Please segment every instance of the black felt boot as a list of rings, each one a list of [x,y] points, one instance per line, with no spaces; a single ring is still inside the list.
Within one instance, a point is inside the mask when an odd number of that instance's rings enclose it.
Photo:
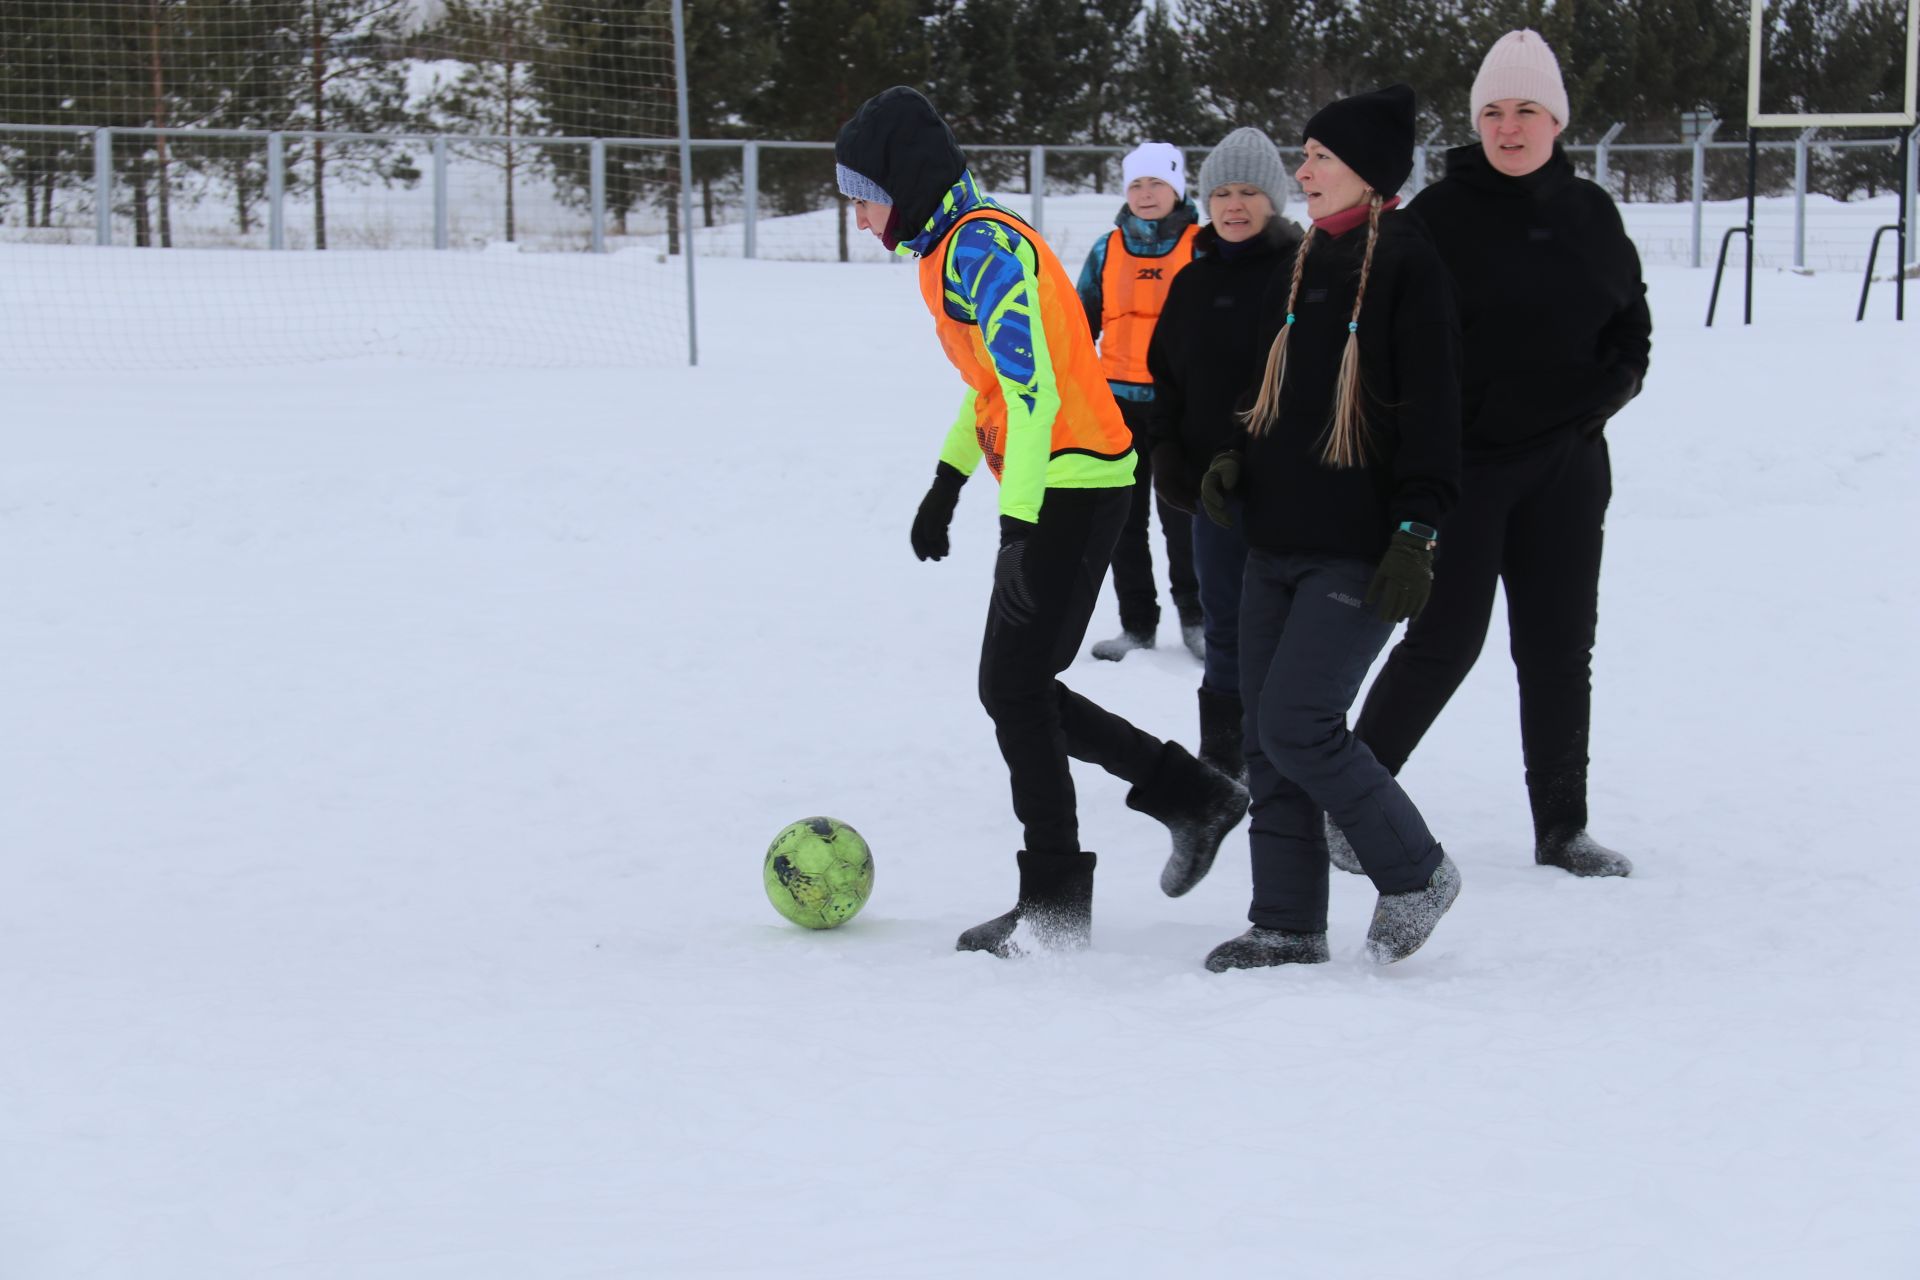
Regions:
[[[1167,825],[1172,837],[1172,850],[1161,876],[1161,887],[1168,896],[1177,897],[1189,892],[1209,871],[1222,841],[1248,812],[1248,791],[1242,784],[1198,760],[1177,742],[1166,742],[1152,776],[1130,789],[1125,804]]]
[[[1203,685],[1198,691],[1200,723],[1200,760],[1222,773],[1244,784],[1247,776],[1243,744],[1243,706],[1239,694],[1218,692]]]
[[[1021,884],[1014,909],[962,933],[956,945],[960,951],[985,951],[1002,958],[1012,958],[1038,951],[1068,951],[1088,948],[1091,937],[1091,903],[1096,855],[1090,852],[1066,854],[1035,854],[1022,850],[1017,855]]]
[[[1584,768],[1564,768],[1548,771],[1528,771],[1527,782],[1536,838],[1536,864],[1557,867],[1582,877],[1630,876],[1633,865],[1628,858],[1595,842],[1587,832],[1587,776]]]
[[[1328,962],[1330,954],[1325,933],[1295,933],[1255,926],[1245,933],[1214,948],[1205,959],[1205,967],[1212,972],[1283,965],[1292,963],[1313,964]]]
[[[1557,867],[1581,877],[1625,877],[1631,874],[1634,865],[1627,857],[1598,843],[1583,829],[1552,832],[1536,837],[1536,864]]]

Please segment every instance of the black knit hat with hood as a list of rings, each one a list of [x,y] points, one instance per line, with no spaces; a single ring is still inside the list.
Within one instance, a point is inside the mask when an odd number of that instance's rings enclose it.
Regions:
[[[883,240],[889,250],[918,234],[940,208],[944,195],[966,173],[965,159],[950,128],[924,96],[908,86],[894,86],[867,100],[840,130],[834,147],[839,189],[851,198],[878,200],[891,204],[894,209]]]

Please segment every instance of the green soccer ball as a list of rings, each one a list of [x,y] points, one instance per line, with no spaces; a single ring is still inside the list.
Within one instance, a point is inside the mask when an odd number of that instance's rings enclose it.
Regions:
[[[766,853],[763,874],[766,891],[774,907],[787,919],[809,929],[830,929],[847,922],[861,910],[872,890],[875,867],[866,841],[850,826],[832,818],[814,817],[793,823],[779,833]]]

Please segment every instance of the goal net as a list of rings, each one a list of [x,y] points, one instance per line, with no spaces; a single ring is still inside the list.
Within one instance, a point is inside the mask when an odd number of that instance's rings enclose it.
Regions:
[[[684,363],[688,354],[689,277],[682,264],[680,155],[672,0],[7,0],[0,8],[0,367],[89,369],[258,364],[384,356],[460,364],[613,365]]]

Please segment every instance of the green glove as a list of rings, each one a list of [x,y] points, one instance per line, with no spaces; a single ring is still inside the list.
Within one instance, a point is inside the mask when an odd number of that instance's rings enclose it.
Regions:
[[[1372,604],[1378,599],[1377,617],[1384,622],[1396,624],[1419,615],[1429,598],[1433,576],[1433,541],[1403,530],[1394,533],[1371,581],[1366,598],[1366,604]]]
[[[1208,517],[1221,528],[1233,527],[1233,518],[1227,502],[1227,495],[1239,487],[1244,459],[1239,451],[1225,451],[1215,456],[1202,478],[1200,486],[1200,501]]]

